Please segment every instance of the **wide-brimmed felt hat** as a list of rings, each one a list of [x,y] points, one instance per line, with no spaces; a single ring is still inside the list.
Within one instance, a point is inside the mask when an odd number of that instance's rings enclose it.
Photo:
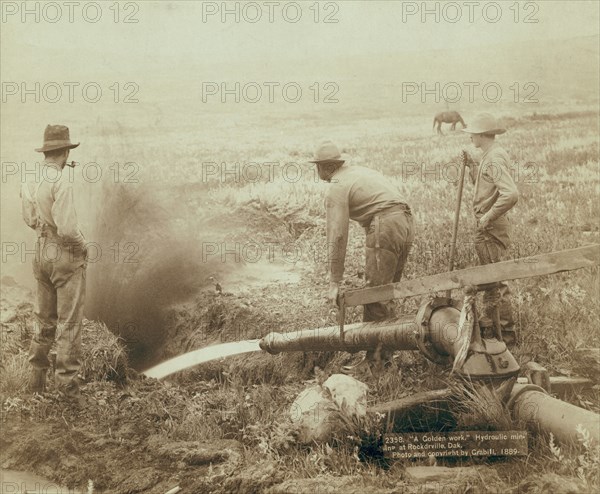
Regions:
[[[45,152],[63,149],[72,149],[77,147],[81,143],[71,143],[68,126],[60,125],[47,125],[44,134],[44,142],[42,147],[34,150],[37,152]]]
[[[491,114],[487,113],[483,113],[478,115],[470,122],[468,127],[461,129],[464,132],[472,134],[492,134],[494,135],[506,133],[506,129],[502,128]]]
[[[317,148],[314,154],[313,160],[309,160],[310,163],[320,164],[331,163],[344,163],[345,161],[341,156],[341,154],[337,146],[331,141],[323,141]]]

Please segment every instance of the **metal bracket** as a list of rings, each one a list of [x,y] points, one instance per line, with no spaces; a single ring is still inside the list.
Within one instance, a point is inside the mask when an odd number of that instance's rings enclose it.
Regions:
[[[346,307],[345,298],[343,293],[338,295],[338,299],[337,301],[339,310],[338,311],[338,320],[340,331],[340,341],[344,341],[345,336],[344,327]]]
[[[548,394],[546,390],[538,385],[530,384],[526,384],[521,387],[517,392],[510,397],[506,404],[507,408],[512,411],[513,406],[519,397],[524,393],[528,391],[537,391],[546,394]]]
[[[435,350],[430,340],[430,333],[429,324],[432,314],[436,309],[444,307],[453,307],[460,311],[462,308],[462,301],[444,297],[437,297],[431,299],[420,307],[415,319],[417,329],[415,332],[415,338],[418,348],[429,360],[442,365],[447,365],[452,363],[452,357],[438,354]]]

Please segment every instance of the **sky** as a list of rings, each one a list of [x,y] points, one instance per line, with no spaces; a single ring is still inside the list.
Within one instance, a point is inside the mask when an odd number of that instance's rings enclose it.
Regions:
[[[1,77],[30,77],[35,74],[56,77],[72,74],[76,77],[91,77],[106,71],[120,75],[184,70],[188,63],[202,64],[207,67],[249,65],[268,71],[270,67],[289,62],[308,63],[315,59],[323,63],[338,63],[350,55],[380,55],[392,52],[464,48],[470,55],[479,45],[598,35],[600,22],[598,1],[564,1],[543,0],[535,2],[498,1],[448,2],[376,1],[228,2],[174,1],[98,2],[99,9],[90,2],[74,2],[76,6],[68,7],[69,2],[2,2],[1,45]],[[23,16],[23,4],[32,12]]]

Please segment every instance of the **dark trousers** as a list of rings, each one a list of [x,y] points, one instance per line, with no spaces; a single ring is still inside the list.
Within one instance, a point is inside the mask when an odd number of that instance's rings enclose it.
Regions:
[[[81,330],[85,297],[86,260],[84,254],[80,250],[64,244],[58,236],[39,237],[36,247],[36,257],[33,263],[34,275],[37,281],[37,301],[34,333],[29,352],[29,361],[35,370],[45,370],[50,367],[49,352],[56,338],[56,362],[55,377],[58,388],[77,388],[77,376],[81,361]]]
[[[481,265],[499,262],[503,260],[510,242],[510,224],[506,216],[502,216],[490,224],[490,229],[483,232],[477,231],[475,237],[475,248]],[[498,307],[500,318],[500,323],[503,329],[513,330],[514,326],[514,322],[510,298],[510,292],[506,283],[500,282],[493,287],[485,291],[483,297],[483,313],[480,318],[480,327],[491,327],[493,324],[493,316],[494,312]]]
[[[365,271],[367,286],[372,287],[400,281],[410,249],[414,240],[414,220],[407,206],[406,209],[395,208],[390,212],[385,212],[375,215],[366,231],[366,267]],[[395,317],[394,301],[367,304],[364,306],[363,321],[378,321]]]

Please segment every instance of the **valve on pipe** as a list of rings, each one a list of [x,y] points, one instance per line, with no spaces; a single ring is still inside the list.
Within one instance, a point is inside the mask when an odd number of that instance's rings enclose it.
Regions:
[[[356,352],[362,350],[374,350],[379,347],[389,350],[418,350],[430,360],[441,365],[452,364],[462,352],[464,359],[453,370],[458,374],[471,379],[482,379],[503,380],[516,376],[519,371],[519,365],[502,340],[498,336],[482,338],[478,326],[468,333],[469,338],[465,339],[464,323],[460,328],[462,303],[449,298],[435,298],[422,305],[416,315],[406,316],[399,319],[380,322],[369,322],[346,325],[342,334],[337,326],[283,333],[270,333],[260,340],[260,348],[272,354],[283,352],[304,351],[341,351]]]

